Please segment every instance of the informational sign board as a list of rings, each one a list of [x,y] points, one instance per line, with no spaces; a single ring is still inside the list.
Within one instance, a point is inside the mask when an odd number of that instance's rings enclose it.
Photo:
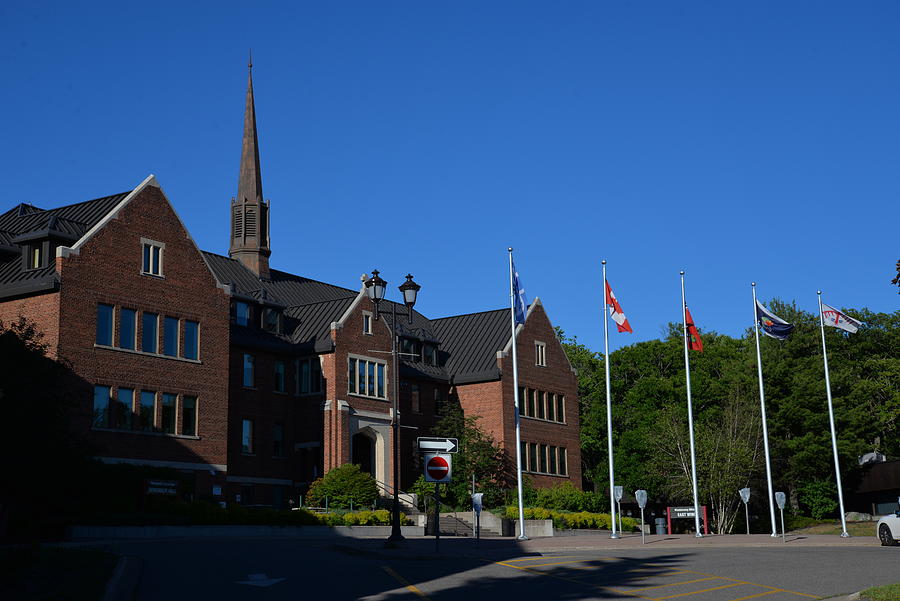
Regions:
[[[427,482],[442,483],[447,483],[451,482],[452,472],[452,456],[448,454],[434,454],[425,456],[425,479]]]
[[[166,480],[148,480],[145,482],[146,488],[146,494],[168,495],[171,496],[178,494],[178,481]]]
[[[695,515],[695,510],[693,506],[685,506],[683,507],[671,507],[671,517],[676,519],[681,518],[693,518]]]
[[[417,437],[418,452],[423,453],[454,453],[458,452],[458,438],[429,437]]]
[[[694,518],[695,516],[695,510],[693,506],[683,506],[679,507],[667,507],[667,532],[673,533],[671,519]],[[709,534],[707,512],[707,506],[701,504],[700,509],[701,514],[700,517],[704,534]]]

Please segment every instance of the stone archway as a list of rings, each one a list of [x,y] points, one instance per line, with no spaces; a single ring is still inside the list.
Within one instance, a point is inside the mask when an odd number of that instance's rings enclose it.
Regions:
[[[377,478],[378,474],[376,458],[376,434],[369,428],[365,428],[352,436],[351,444],[351,463],[358,465],[362,471],[371,475]]]

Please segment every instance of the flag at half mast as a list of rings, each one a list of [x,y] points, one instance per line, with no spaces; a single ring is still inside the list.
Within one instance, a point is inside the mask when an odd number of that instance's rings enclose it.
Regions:
[[[785,321],[769,311],[758,301],[756,301],[756,313],[757,319],[764,332],[767,336],[781,340],[786,340],[793,330],[795,326]]]
[[[850,333],[856,333],[863,323],[828,305],[823,303],[822,305],[823,311],[822,313],[824,324],[844,330]]]
[[[609,309],[610,316],[617,326],[617,332],[632,332],[632,329],[625,315],[608,282],[607,280],[605,284],[606,302]]]

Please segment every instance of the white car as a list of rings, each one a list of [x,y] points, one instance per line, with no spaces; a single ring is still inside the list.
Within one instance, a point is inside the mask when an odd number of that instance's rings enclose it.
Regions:
[[[900,543],[900,509],[896,513],[884,516],[877,521],[876,534],[883,546],[893,546]]]

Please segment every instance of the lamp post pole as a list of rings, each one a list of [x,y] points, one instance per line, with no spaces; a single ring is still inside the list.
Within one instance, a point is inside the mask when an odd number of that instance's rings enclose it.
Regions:
[[[400,523],[399,478],[400,445],[399,441],[400,427],[399,400],[399,379],[398,338],[396,323],[396,303],[392,303],[391,322],[389,329],[391,336],[392,378],[392,414],[391,419],[392,441],[392,477],[393,485],[392,522],[391,533],[388,539],[388,544],[397,543],[406,539],[402,535]],[[380,278],[378,270],[373,270],[372,277],[365,281],[367,295],[373,302],[375,306],[374,320],[378,321],[379,315],[378,310],[380,301],[384,298],[387,282]],[[408,274],[404,283],[398,287],[403,295],[404,303],[407,308],[409,323],[412,323],[412,309],[416,301],[417,293],[421,287],[413,281],[413,276]]]

